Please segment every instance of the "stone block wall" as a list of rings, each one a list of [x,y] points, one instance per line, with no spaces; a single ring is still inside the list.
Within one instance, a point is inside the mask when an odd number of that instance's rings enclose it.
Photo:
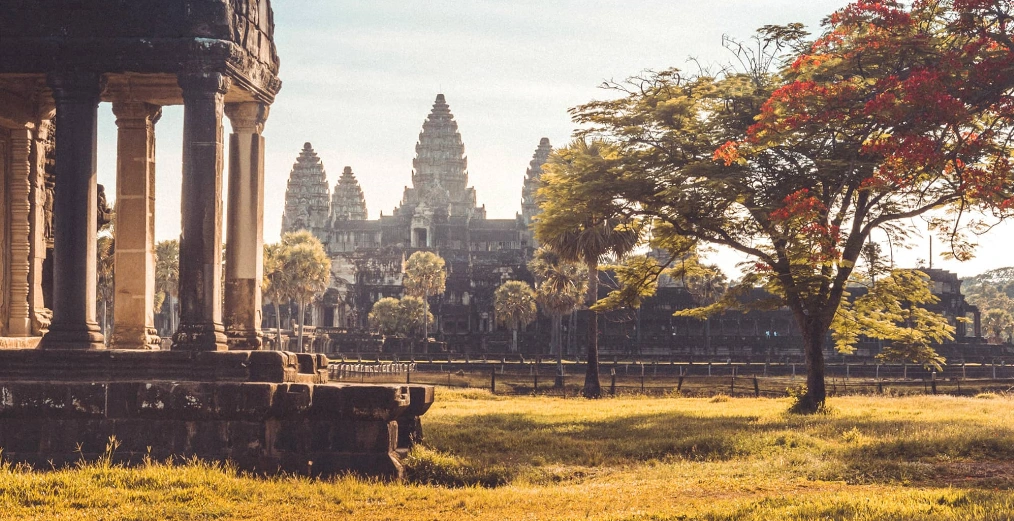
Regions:
[[[149,456],[157,460],[197,456],[203,459],[234,462],[241,469],[262,473],[291,472],[315,476],[349,472],[392,479],[402,478],[403,470],[396,454],[422,436],[418,419],[433,401],[433,387],[420,386],[231,382],[120,382],[90,383],[21,381],[0,383],[0,444],[3,460],[29,463],[40,468],[99,458],[113,435],[119,443],[113,459],[134,464]]]

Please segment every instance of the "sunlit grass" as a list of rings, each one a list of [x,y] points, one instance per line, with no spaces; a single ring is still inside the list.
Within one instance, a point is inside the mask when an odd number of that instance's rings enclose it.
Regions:
[[[1010,519],[1014,508],[1014,420],[1009,413],[1014,401],[1002,394],[978,398],[932,397],[844,397],[833,400],[828,415],[800,416],[787,414],[788,399],[620,398],[594,401],[543,397],[501,397],[478,390],[440,390],[435,405],[424,418],[426,444],[407,458],[408,483],[387,484],[346,477],[318,481],[299,477],[252,477],[225,466],[194,462],[181,465],[149,464],[129,469],[101,463],[60,470],[34,471],[7,465],[0,468],[0,519],[397,519],[401,520],[502,519],[718,520],[733,519]]]

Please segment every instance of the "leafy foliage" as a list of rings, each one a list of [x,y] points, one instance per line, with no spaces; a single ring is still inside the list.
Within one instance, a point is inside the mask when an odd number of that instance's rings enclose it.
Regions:
[[[511,280],[503,283],[494,293],[494,306],[496,322],[506,326],[511,329],[513,334],[512,345],[512,351],[517,351],[517,331],[534,321],[537,316],[536,296],[531,286],[522,281]]]
[[[407,293],[412,296],[416,296],[422,299],[425,311],[424,316],[424,337],[428,336],[429,312],[429,305],[428,298],[432,295],[442,293],[445,289],[446,278],[445,261],[438,255],[432,252],[424,251],[419,251],[412,254],[405,262],[403,284]]]
[[[1014,6],[1004,1],[925,0],[907,6],[891,1],[859,1],[831,15],[817,39],[809,43],[800,27],[766,27],[758,34],[758,51],[735,47],[747,70],[728,69],[716,74],[683,75],[676,69],[646,73],[622,83],[606,84],[619,98],[588,103],[572,110],[575,119],[609,151],[600,165],[574,181],[584,185],[559,195],[544,194],[576,208],[602,208],[628,219],[667,225],[660,231],[702,243],[727,246],[753,258],[743,284],[759,284],[780,297],[792,311],[803,333],[808,361],[807,405],[815,410],[825,401],[822,344],[872,230],[883,230],[898,244],[913,231],[910,218],[926,214],[956,259],[969,258],[973,245],[968,233],[986,229],[982,220],[969,219],[970,209],[983,210],[996,220],[1009,216],[1014,203],[1010,130],[1014,125],[1014,52],[1008,30]]]
[[[623,216],[607,186],[614,183],[610,174],[618,158],[618,149],[599,140],[577,139],[565,147],[555,150],[543,166],[542,185],[538,192],[541,214],[535,217],[535,233],[539,242],[558,254],[563,261],[585,263],[589,274],[586,302],[590,308],[598,299],[598,274],[599,258],[607,254],[623,257],[636,246],[642,233],[641,222]],[[587,350],[585,386],[582,392],[587,397],[601,397],[598,362],[598,313],[592,313],[589,328],[590,341]]]
[[[932,293],[929,277],[921,271],[897,269],[891,271],[890,275],[877,281],[868,292],[851,302],[846,301],[839,307],[831,327],[836,349],[843,353],[852,353],[860,336],[889,341],[878,355],[879,359],[889,362],[910,362],[940,370],[946,360],[935,351],[932,345],[954,340],[954,329],[943,315],[927,310],[925,305],[940,302]]]
[[[374,303],[368,316],[370,325],[386,335],[405,337],[411,337],[419,334],[427,320],[433,321],[432,315],[426,318],[423,301],[420,297],[406,296],[399,299],[388,297],[383,298]]]
[[[557,355],[558,365],[562,371],[562,347],[560,327],[561,316],[572,312],[579,307],[587,289],[588,279],[587,270],[579,264],[563,261],[559,254],[545,248],[538,248],[528,266],[536,280],[536,302],[552,319],[553,323],[551,335],[552,345]]]
[[[171,299],[176,297],[178,293],[179,273],[179,241],[174,239],[161,241],[156,244],[155,251],[156,260],[155,265],[155,298],[154,307],[156,312],[162,309],[164,303],[167,298]],[[169,316],[170,320],[170,330],[175,329],[171,323],[176,315],[170,300]]]

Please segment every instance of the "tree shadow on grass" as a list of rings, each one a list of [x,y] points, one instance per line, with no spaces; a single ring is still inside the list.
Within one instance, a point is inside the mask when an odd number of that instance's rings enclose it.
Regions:
[[[573,422],[556,421],[543,415],[504,412],[480,414],[429,424],[428,444],[439,451],[458,456],[473,466],[511,468],[549,465],[591,467],[635,465],[650,461],[709,461],[722,462],[778,453],[792,454],[823,463],[818,470],[802,468],[798,471],[813,479],[842,480],[852,483],[931,482],[938,476],[939,461],[1014,461],[1014,430],[994,426],[960,425],[948,420],[893,418],[882,419],[828,416],[799,418],[789,415],[761,420],[759,415],[704,416],[679,412],[624,415],[620,413],[614,418]]]

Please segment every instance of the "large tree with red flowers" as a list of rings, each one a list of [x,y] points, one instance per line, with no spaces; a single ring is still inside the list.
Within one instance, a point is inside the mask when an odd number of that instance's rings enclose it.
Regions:
[[[765,285],[790,308],[803,334],[808,371],[807,390],[798,407],[804,411],[818,410],[825,401],[823,348],[851,275],[872,232],[879,229],[898,239],[910,232],[912,217],[925,216],[959,259],[971,256],[971,235],[986,219],[1004,219],[1014,208],[1012,160],[1014,53],[1011,40],[1014,5],[1002,0],[936,0],[905,5],[891,1],[859,1],[829,16],[815,42],[797,25],[763,28],[754,47],[736,46],[746,67],[688,77],[669,69],[608,86],[620,92],[618,99],[590,103],[573,109],[575,120],[586,125],[586,133],[606,139],[621,151],[607,175],[587,185],[589,190],[610,192],[614,213],[651,222],[657,245],[674,236],[725,246],[747,254],[755,261],[745,282]]]

